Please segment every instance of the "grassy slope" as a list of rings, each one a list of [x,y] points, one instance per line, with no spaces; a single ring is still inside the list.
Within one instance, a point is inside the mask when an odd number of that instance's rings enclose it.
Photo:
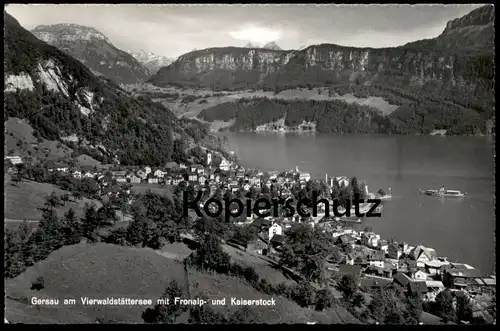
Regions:
[[[105,244],[87,245],[81,244],[63,248],[53,253],[44,261],[35,265],[16,278],[6,281],[6,318],[13,322],[69,323],[74,322],[92,323],[97,318],[103,318],[117,322],[142,322],[141,314],[145,307],[83,307],[79,302],[80,296],[95,297],[105,297],[110,296],[135,298],[150,298],[156,301],[171,280],[177,280],[182,286],[185,282],[182,263],[164,257],[149,249],[137,249]],[[262,323],[304,323],[308,321],[316,321],[320,323],[356,323],[355,319],[342,308],[319,313],[309,309],[305,309],[284,298],[276,297],[276,306],[250,307],[251,312],[260,316],[258,320]],[[241,279],[219,275],[202,273],[192,270],[189,274],[191,293],[192,297],[202,292],[210,299],[215,299],[235,297],[249,299],[269,298],[269,296],[258,292]],[[38,308],[22,302],[34,296],[41,298],[77,298],[77,306],[42,307]],[[39,292],[30,291],[31,282],[39,276],[44,276],[45,288]],[[224,311],[236,309],[223,306],[215,308]]]
[[[26,120],[11,117],[4,123],[5,127],[5,142],[4,147],[6,154],[19,155],[24,158],[28,157],[32,157],[34,160],[42,162],[52,160],[65,159],[70,157],[73,150],[60,142],[43,139],[39,143],[33,134],[34,131],[32,127]],[[100,165],[100,162],[87,155],[80,155],[78,159],[78,164],[85,166],[89,166]],[[36,144],[36,146],[31,146],[31,144]],[[21,142],[21,146],[19,146],[19,142]]]
[[[276,285],[284,282],[288,284],[295,284],[295,281],[285,276],[281,270],[273,265],[274,264],[260,256],[251,252],[247,251],[246,252],[226,244],[222,244],[224,251],[229,254],[233,262],[237,263],[245,267],[253,267],[261,278],[265,278],[268,282]],[[160,251],[156,251],[161,255],[173,259],[182,260],[191,254],[193,250],[183,243],[166,244]]]
[[[171,198],[172,197],[173,187],[169,186],[163,186],[159,184],[149,184],[146,182],[142,182],[144,183],[140,183],[132,184],[131,191],[132,193],[139,194],[143,194],[147,192],[147,191],[151,191],[153,193],[167,196]]]
[[[21,220],[25,219],[32,220],[40,220],[42,212],[37,209],[43,206],[46,197],[53,192],[60,196],[69,192],[62,190],[51,184],[34,182],[25,180],[17,184],[13,185],[9,176],[6,176],[4,185],[5,199],[5,218],[11,220]],[[97,201],[85,198],[79,199],[77,203],[71,202],[67,202],[65,206],[58,209],[57,214],[61,216],[72,207],[78,215],[82,215],[83,208],[86,203],[95,203],[97,207],[101,207],[101,203]]]

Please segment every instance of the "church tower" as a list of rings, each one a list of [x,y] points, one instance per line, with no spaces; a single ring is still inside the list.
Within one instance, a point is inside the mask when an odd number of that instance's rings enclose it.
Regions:
[[[207,166],[210,166],[212,161],[212,155],[211,153],[207,153]]]

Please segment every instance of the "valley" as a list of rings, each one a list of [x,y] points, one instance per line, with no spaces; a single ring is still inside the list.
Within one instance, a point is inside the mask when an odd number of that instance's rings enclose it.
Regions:
[[[335,92],[344,93],[345,87],[331,88],[301,88],[284,90],[278,93],[260,90],[260,91],[251,90],[215,92],[209,89],[182,88],[173,86],[169,87],[159,87],[146,83],[144,84],[123,85],[123,88],[134,95],[145,95],[150,97],[155,101],[161,103],[173,111],[177,116],[201,120],[204,120],[197,116],[203,111],[221,104],[234,102],[243,99],[249,99],[262,98],[282,100],[300,100],[327,101],[340,100],[349,104],[355,103],[361,105],[370,107],[379,111],[385,115],[389,115],[397,109],[397,105],[391,104],[381,97],[367,96],[369,97],[357,97],[349,93],[341,95]],[[215,120],[209,122],[212,131],[218,131],[233,125],[232,121]]]

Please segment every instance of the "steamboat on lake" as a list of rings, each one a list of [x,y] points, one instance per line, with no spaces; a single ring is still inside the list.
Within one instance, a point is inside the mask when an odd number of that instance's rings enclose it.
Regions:
[[[430,189],[431,190],[425,190],[419,189],[419,191],[421,195],[426,195],[440,197],[447,197],[462,198],[466,196],[468,192],[462,192],[458,190],[445,190],[443,185],[443,187],[442,188],[438,190],[434,190]]]

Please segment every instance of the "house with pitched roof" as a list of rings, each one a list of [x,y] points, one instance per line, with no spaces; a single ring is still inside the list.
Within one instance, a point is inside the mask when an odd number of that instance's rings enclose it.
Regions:
[[[392,283],[394,279],[373,275],[364,275],[364,277],[360,280],[362,288],[367,291],[370,290],[382,290]]]
[[[474,280],[477,278],[481,278],[485,277],[485,273],[478,269],[446,269],[442,275],[442,280],[444,285],[449,288],[460,289],[464,289],[470,287],[477,287],[477,282]]]
[[[418,294],[422,296],[429,292],[426,284],[425,281],[411,281],[409,284],[409,292],[412,294]]]
[[[405,289],[406,290],[407,290],[410,283],[412,281],[410,277],[403,273],[399,272],[398,272],[393,275],[393,280],[395,284],[399,285]]]
[[[420,267],[425,267],[425,262],[427,262],[436,259],[437,257],[436,251],[434,249],[425,247],[423,245],[419,245],[414,248],[414,249],[410,251],[409,256],[411,258],[417,262],[417,266]]]

